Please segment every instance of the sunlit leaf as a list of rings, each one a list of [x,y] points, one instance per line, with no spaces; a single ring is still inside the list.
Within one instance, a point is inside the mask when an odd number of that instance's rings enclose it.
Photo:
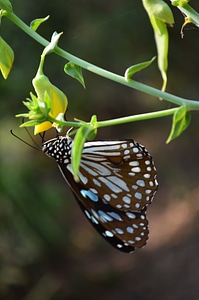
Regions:
[[[151,64],[155,59],[157,57],[153,57],[151,60],[137,64],[130,67],[125,71],[125,80],[128,81],[131,79],[134,74],[146,68],[151,65]]]
[[[30,24],[31,30],[32,28],[35,32],[39,26],[43,23],[48,20],[50,16],[48,15],[47,17],[43,18],[36,19],[31,22]]]
[[[172,126],[170,134],[166,142],[167,143],[171,142],[172,140],[176,138],[180,135],[181,135],[183,131],[187,128],[190,123],[191,119],[191,116],[190,111],[187,111],[186,108],[187,107],[181,106],[175,113],[173,116]]]
[[[14,59],[14,53],[11,47],[4,41],[2,37],[0,37],[0,69],[2,74],[5,80],[8,76],[12,68],[13,63]]]

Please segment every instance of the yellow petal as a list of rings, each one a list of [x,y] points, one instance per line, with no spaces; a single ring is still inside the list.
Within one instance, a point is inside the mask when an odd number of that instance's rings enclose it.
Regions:
[[[52,106],[50,114],[55,118],[56,118],[58,114],[63,113],[63,114],[65,113],[67,108],[68,102],[66,95],[60,90],[57,87],[53,86],[52,87],[51,93],[52,101]]]
[[[34,130],[34,135],[35,135],[42,132],[46,131],[51,128],[52,128],[52,123],[48,121],[46,121],[38,125],[35,125]]]

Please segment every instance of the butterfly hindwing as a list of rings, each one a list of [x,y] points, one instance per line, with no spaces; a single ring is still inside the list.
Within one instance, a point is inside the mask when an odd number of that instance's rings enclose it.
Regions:
[[[83,211],[85,215],[98,232],[113,246],[122,251],[127,252],[131,252],[135,250],[135,248],[140,248],[144,246],[148,238],[148,221],[146,217],[145,210],[135,212],[131,211],[121,211],[113,207],[107,202],[99,197],[95,194],[89,189],[87,189],[79,183],[75,183],[70,176],[66,176],[65,166],[63,164],[59,166],[64,177],[68,184],[71,188],[76,198],[78,203]]]

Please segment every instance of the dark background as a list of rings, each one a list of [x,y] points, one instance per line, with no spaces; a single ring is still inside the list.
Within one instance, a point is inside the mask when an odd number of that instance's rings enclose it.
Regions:
[[[54,161],[14,138],[10,133],[11,128],[19,136],[32,143],[24,130],[19,128],[21,120],[15,118],[15,114],[26,111],[22,103],[33,89],[31,83],[37,69],[42,47],[4,18],[1,27],[1,35],[11,45],[15,52],[15,62],[8,80],[1,79],[0,84],[1,107],[0,112],[0,300],[29,300],[124,299],[147,300],[153,299],[172,300],[197,300],[199,292],[199,201],[199,164],[198,113],[193,111],[191,125],[179,138],[167,145],[165,143],[171,127],[171,117],[128,124],[99,130],[97,138],[101,139],[132,138],[145,145],[154,158],[157,166],[160,187],[153,204],[147,209],[150,226],[150,238],[146,247],[130,255],[121,253],[108,245],[95,231],[86,220],[76,203],[72,193],[66,185]],[[64,31],[59,44],[67,51],[99,66],[122,75],[129,66],[152,58],[156,53],[152,30],[140,0],[128,1],[64,0],[52,1],[41,0],[29,1],[13,1],[14,12],[28,24],[34,19],[50,14],[51,18],[37,31],[49,40],[53,31]],[[74,117],[88,121],[93,114],[97,114],[99,121],[133,114],[170,108],[171,104],[134,90],[109,81],[86,71],[84,73],[87,89],[83,89],[79,83],[64,74],[63,67],[66,62],[55,54],[46,59],[45,73],[50,77],[51,81],[65,91],[69,100],[68,119],[72,121]],[[190,99],[198,99],[199,85],[199,29],[189,24],[184,30],[184,40],[179,36],[183,18],[177,8],[172,8],[175,18],[175,27],[169,28],[170,42],[168,92]],[[151,67],[134,76],[136,80],[160,88],[162,83],[156,62]],[[195,9],[199,10],[198,0],[190,3]],[[41,144],[41,139],[37,137],[37,142]]]

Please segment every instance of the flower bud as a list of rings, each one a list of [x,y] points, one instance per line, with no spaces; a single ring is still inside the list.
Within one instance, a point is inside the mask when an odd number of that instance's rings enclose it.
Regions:
[[[45,93],[47,94],[50,100],[50,107],[49,116],[53,117],[55,120],[60,113],[64,114],[66,111],[68,105],[68,101],[66,95],[59,89],[50,82],[47,76],[40,72],[41,73],[37,73],[36,77],[34,78],[32,82],[36,93],[39,100],[45,102]],[[53,125],[50,121],[46,121],[36,126],[35,127],[34,135],[47,130],[56,125],[54,123]]]
[[[170,8],[164,1],[160,0],[142,0],[143,4],[143,5],[149,16],[150,21],[154,31],[155,40],[158,54],[158,66],[162,76],[163,80],[162,91],[166,90],[167,79],[168,57],[169,37],[167,27],[166,25],[168,24],[171,26],[173,25],[174,21],[172,12]]]

